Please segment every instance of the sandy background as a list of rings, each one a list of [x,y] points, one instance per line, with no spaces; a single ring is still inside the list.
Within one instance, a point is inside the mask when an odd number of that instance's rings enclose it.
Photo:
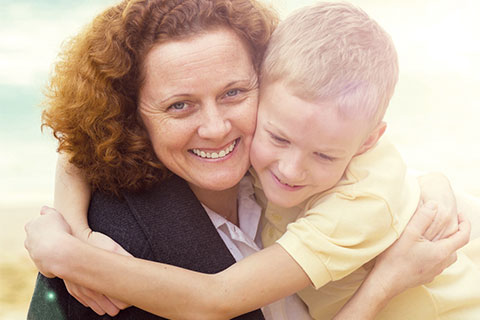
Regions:
[[[23,207],[9,208],[1,207],[2,212],[7,212],[10,216],[7,221],[2,218],[2,231],[0,234],[0,319],[4,320],[25,319],[29,300],[33,291],[33,287],[36,274],[36,268],[29,259],[23,247],[23,225],[30,215],[38,210],[35,208],[21,208]]]
[[[437,170],[446,173],[455,188],[480,198],[480,102],[478,95],[480,84],[480,24],[476,15],[480,10],[480,4],[473,0],[357,0],[352,2],[360,6],[379,22],[393,37],[399,53],[401,74],[395,95],[386,117],[389,125],[388,134],[401,151],[410,167],[423,171]],[[53,179],[55,156],[55,143],[48,134],[42,135],[39,129],[41,90],[63,39],[75,33],[101,9],[113,1],[86,0],[79,2],[71,0],[22,0],[6,3],[1,0],[2,8],[0,16],[0,126],[0,320],[24,319],[33,288],[36,272],[23,247],[23,224],[37,215],[42,204],[52,204]],[[273,4],[283,16],[297,7],[314,1],[275,0]]]

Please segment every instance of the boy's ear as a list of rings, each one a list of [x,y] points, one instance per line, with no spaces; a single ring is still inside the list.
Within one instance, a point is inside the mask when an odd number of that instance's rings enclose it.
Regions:
[[[384,133],[387,127],[386,122],[382,121],[370,132],[370,133],[367,137],[364,142],[355,155],[359,155],[365,152],[375,145],[380,138]]]

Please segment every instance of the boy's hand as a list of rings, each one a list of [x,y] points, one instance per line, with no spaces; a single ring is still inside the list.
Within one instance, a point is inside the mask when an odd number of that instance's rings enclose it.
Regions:
[[[418,178],[419,184],[421,188],[421,202],[436,212],[435,219],[425,232],[424,236],[426,239],[434,241],[440,239],[450,236],[458,230],[458,214],[455,196],[448,179],[443,174],[437,173],[429,173]]]
[[[24,244],[25,248],[27,249],[32,260],[43,275],[47,277],[52,278],[56,276],[53,270],[58,258],[56,254],[58,246],[64,242],[65,237],[71,237],[71,228],[60,213],[53,209],[44,206],[41,211],[41,216],[31,220],[25,225],[26,238]]]
[[[25,247],[28,251],[31,258],[37,267],[40,273],[47,277],[52,278],[56,276],[54,266],[60,264],[56,254],[59,245],[65,243],[65,237],[72,237],[71,232],[71,228],[60,213],[54,209],[45,206],[41,209],[40,216],[32,220],[25,225],[26,236]],[[113,317],[122,309],[126,309],[129,305],[117,300],[109,298],[103,295],[68,281],[64,281],[69,293],[85,306],[89,307],[99,315],[108,314]],[[83,241],[103,249],[128,256],[131,255],[119,245],[106,235],[100,233],[90,232]]]
[[[106,313],[111,316],[115,316],[119,311],[131,306],[127,304],[94,291],[76,284],[72,282],[64,280],[68,292],[86,307],[90,307],[95,312],[100,315],[102,315]],[[84,231],[81,240],[89,244],[102,249],[119,254],[122,254],[128,256],[132,256],[128,252],[112,239],[106,235],[98,232],[95,232],[90,229]]]

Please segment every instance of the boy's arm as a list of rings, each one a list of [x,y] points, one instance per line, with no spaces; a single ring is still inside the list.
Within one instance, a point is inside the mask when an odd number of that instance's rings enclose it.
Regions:
[[[86,240],[92,231],[88,225],[87,213],[91,195],[91,189],[89,185],[82,174],[81,170],[77,168],[69,162],[67,155],[59,153],[57,161],[55,179],[54,206],[64,217],[72,229],[72,234],[81,239]]]
[[[92,231],[88,224],[88,210],[91,194],[91,188],[83,176],[82,171],[69,162],[67,155],[59,153],[57,162],[55,178],[54,207],[61,213],[71,228],[72,235],[94,246],[110,251],[129,256],[131,255],[109,237],[103,234]],[[65,285],[69,293],[73,296],[86,307],[90,307],[97,313],[101,315],[107,313],[112,316],[116,314],[121,310],[129,306],[122,302],[105,296],[66,280]]]

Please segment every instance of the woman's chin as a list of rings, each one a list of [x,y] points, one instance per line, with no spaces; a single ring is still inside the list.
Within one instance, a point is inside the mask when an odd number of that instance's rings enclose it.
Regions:
[[[216,191],[221,191],[228,190],[237,186],[240,181],[245,175],[248,168],[244,170],[235,170],[236,172],[229,171],[212,173],[211,175],[198,178],[193,181],[189,181],[189,185],[193,185],[197,188],[205,190]]]

